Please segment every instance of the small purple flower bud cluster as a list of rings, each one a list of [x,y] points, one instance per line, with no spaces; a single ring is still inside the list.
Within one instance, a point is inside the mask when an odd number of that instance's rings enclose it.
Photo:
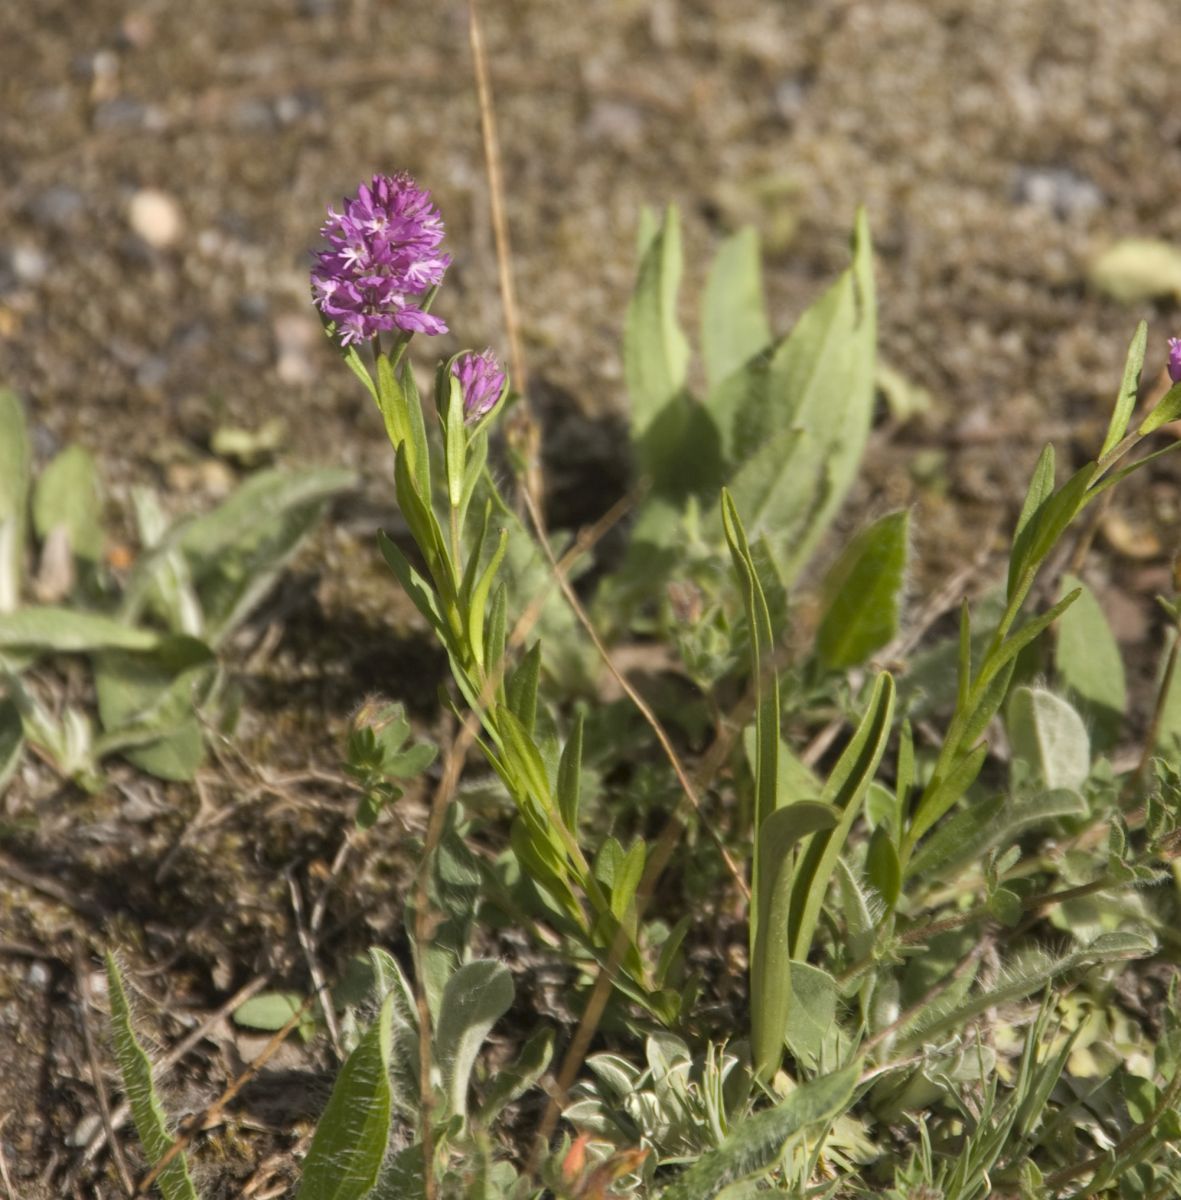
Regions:
[[[459,380],[462,391],[465,423],[475,423],[495,407],[505,389],[506,377],[490,347],[481,353],[468,352],[460,356],[452,365],[452,374]]]
[[[1181,383],[1181,338],[1169,338],[1168,343],[1169,356],[1167,369],[1169,376],[1173,383]]]
[[[396,330],[437,334],[448,332],[444,322],[421,309],[423,295],[441,282],[451,257],[438,251],[444,235],[443,221],[427,190],[421,189],[406,172],[390,176],[376,175],[369,186],[361,184],[355,197],[346,198],[341,215],[329,208],[329,219],[320,230],[330,249],[315,252],[316,262],[311,273],[314,301],[324,316],[334,322],[342,345],[370,340],[382,332]]]

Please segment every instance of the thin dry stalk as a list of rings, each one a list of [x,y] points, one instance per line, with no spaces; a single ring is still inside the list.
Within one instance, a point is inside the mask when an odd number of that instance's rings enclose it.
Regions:
[[[524,463],[524,484],[540,513],[544,498],[544,483],[541,472],[540,430],[527,397],[528,385],[527,368],[523,351],[513,274],[510,236],[504,201],[503,175],[493,100],[477,0],[468,0],[469,36],[480,116],[485,165],[489,188],[490,215],[493,227],[502,310],[509,347],[510,367],[514,389],[520,397],[508,416],[507,431],[510,442]]]
[[[294,875],[288,870],[287,879],[298,940],[304,953],[315,995],[321,998],[321,1009],[334,1051],[339,1062],[343,1057],[342,1043],[327,983],[319,963],[314,935],[305,923],[303,899]]]
[[[277,1051],[287,1037],[300,1023],[316,997],[312,995],[307,997],[284,1026],[275,1033],[257,1057],[235,1078],[212,1104],[183,1123],[169,1149],[140,1180],[131,1194],[137,1196],[145,1194],[162,1172],[190,1143],[197,1132],[217,1125],[225,1109],[238,1093],[250,1082]]]

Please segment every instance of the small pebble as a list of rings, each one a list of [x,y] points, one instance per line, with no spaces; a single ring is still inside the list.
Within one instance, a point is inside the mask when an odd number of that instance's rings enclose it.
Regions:
[[[164,249],[176,242],[182,230],[183,221],[179,207],[171,195],[156,189],[142,189],[132,197],[129,208],[129,222],[133,231],[149,245],[157,249]]]
[[[74,225],[82,215],[85,207],[84,196],[75,189],[63,184],[50,187],[40,193],[30,206],[30,211],[34,220],[43,225],[59,229],[63,229]]]
[[[24,244],[14,246],[10,254],[11,267],[18,279],[27,284],[34,284],[40,281],[48,271],[48,260],[45,254],[35,246]]]
[[[44,990],[50,983],[52,976],[50,969],[45,963],[37,961],[28,966],[27,979],[30,986],[39,990]]]

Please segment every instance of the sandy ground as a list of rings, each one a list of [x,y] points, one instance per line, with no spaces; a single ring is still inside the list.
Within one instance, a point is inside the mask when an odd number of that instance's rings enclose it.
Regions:
[[[233,477],[209,447],[216,430],[284,420],[280,461],[355,465],[366,478],[362,495],[344,504],[269,620],[278,633],[249,696],[245,730],[281,720],[285,736],[221,763],[201,806],[235,804],[233,853],[214,853],[192,791],[151,787],[127,773],[112,797],[88,799],[34,773],[2,801],[0,846],[35,879],[0,873],[0,1147],[22,1196],[65,1195],[96,1113],[76,1000],[94,948],[111,935],[140,949],[144,1020],[170,1045],[184,1029],[159,1017],[162,1001],[198,1015],[214,1008],[293,940],[285,867],[312,888],[348,814],[338,786],[302,776],[269,791],[259,774],[332,767],[340,720],[372,688],[404,698],[429,719],[435,658],[404,626],[404,611],[373,561],[371,531],[391,513],[387,451],[377,418],[324,342],[307,300],[307,253],[325,208],[375,170],[407,169],[434,190],[456,262],[438,305],[455,332],[425,354],[504,342],[463,5],[360,0],[210,0],[196,4],[0,0],[0,380],[27,400],[39,459],[76,440],[100,454],[115,530],[125,526],[128,486],[154,482],[176,512],[206,505]],[[1181,239],[1181,42],[1169,0],[826,0],[685,2],[670,0],[486,1],[486,16],[527,352],[546,439],[555,519],[572,523],[601,513],[624,486],[619,341],[639,205],[678,203],[687,235],[686,326],[696,325],[690,301],[718,236],[749,220],[763,232],[773,322],[783,330],[843,263],[856,204],[868,205],[878,250],[881,355],[933,398],[929,414],[904,426],[884,419],[846,523],[907,503],[918,511],[916,590],[921,596],[1011,514],[1041,443],[1054,437],[1064,462],[1094,452],[1136,319],[1152,319],[1148,376],[1162,371],[1166,335],[1181,331],[1177,308],[1123,308],[1087,289],[1090,257],[1123,235]],[[1093,577],[1132,651],[1160,637],[1150,594],[1164,588],[1177,533],[1176,471],[1166,465],[1120,500]],[[400,868],[392,848],[349,879],[333,917],[364,922],[357,944],[397,926],[386,898]],[[228,1136],[210,1196],[251,1175],[260,1137],[319,1104],[305,1086],[285,1109],[250,1109],[262,1133]],[[240,1048],[226,1031],[219,1049],[170,1084],[177,1108],[198,1107],[221,1085]],[[164,859],[197,820],[186,854]],[[49,897],[37,880],[58,882],[67,903]]]

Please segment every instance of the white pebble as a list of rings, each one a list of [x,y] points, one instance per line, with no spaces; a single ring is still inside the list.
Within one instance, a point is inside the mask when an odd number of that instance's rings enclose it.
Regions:
[[[153,248],[162,249],[174,243],[180,235],[183,223],[179,207],[174,199],[166,193],[155,189],[142,189],[132,197],[129,208],[129,220],[132,230]]]

